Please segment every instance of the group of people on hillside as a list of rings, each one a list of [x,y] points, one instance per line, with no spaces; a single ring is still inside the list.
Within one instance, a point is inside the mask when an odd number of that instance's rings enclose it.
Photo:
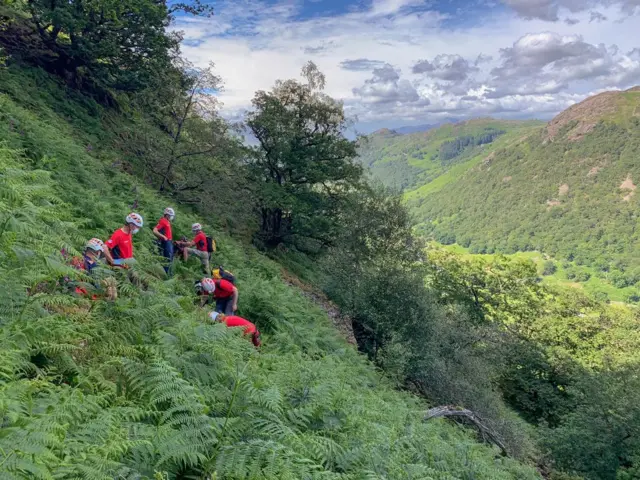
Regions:
[[[172,223],[175,218],[175,211],[167,206],[153,230],[161,254],[166,260],[164,267],[166,273],[169,274],[175,251],[179,251],[185,263],[191,255],[199,258],[206,276],[195,283],[195,288],[201,307],[210,304],[215,304],[214,310],[207,317],[215,322],[223,322],[229,327],[243,327],[244,333],[249,336],[256,347],[260,346],[260,334],[255,325],[247,320],[235,315],[238,308],[238,289],[235,285],[235,277],[221,267],[210,270],[211,254],[216,251],[215,241],[204,233],[202,225],[196,222],[192,226],[193,240],[184,239],[177,241],[173,240]],[[71,265],[91,275],[104,257],[109,267],[126,268],[129,261],[134,258],[133,236],[140,231],[144,224],[142,216],[132,211],[125,219],[125,224],[114,232],[106,242],[96,238],[89,240],[85,246],[82,258],[73,260]],[[115,285],[107,283],[107,298],[116,299]],[[89,295],[82,287],[75,288],[77,294]]]

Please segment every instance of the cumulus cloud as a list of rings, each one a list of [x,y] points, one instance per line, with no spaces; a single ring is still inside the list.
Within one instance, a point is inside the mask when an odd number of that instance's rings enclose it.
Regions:
[[[591,0],[503,0],[503,3],[512,8],[518,14],[524,18],[529,19],[539,19],[549,21],[556,21],[560,18],[558,15],[560,8],[565,8],[574,13],[587,9]]]
[[[639,76],[639,64],[628,56],[618,54],[618,48],[614,45],[608,48],[603,44],[595,45],[585,42],[582,37],[573,35],[565,36],[549,32],[524,35],[510,47],[501,50],[501,64],[491,70],[492,79],[490,97],[497,98],[509,95],[533,95],[556,93],[567,88],[571,82],[582,81],[595,81],[604,84],[626,84],[640,80]]]
[[[483,53],[479,54],[474,62],[474,66],[478,66],[482,64],[491,62],[494,58],[490,55],[482,54]]]
[[[312,46],[305,46],[303,49],[304,53],[309,55],[313,55],[329,51],[336,46],[334,42],[331,41],[327,42],[321,42],[320,44]]]
[[[627,56],[631,59],[636,61],[640,60],[640,48],[635,48],[631,50],[631,51],[627,53]]]
[[[433,61],[423,60],[418,61],[412,68],[412,72],[416,74],[423,74],[436,79],[458,83],[465,81],[471,73],[478,70],[475,66],[459,55],[440,54],[436,56]]]
[[[492,74],[497,77],[508,78],[518,78],[533,75],[547,67],[557,70],[567,67],[574,67],[605,58],[609,55],[603,44],[596,46],[584,42],[580,36],[572,35],[565,36],[550,32],[544,32],[535,34],[527,34],[516,41],[512,47],[501,49],[502,64],[493,70]],[[565,72],[569,75],[574,75],[574,72]]]
[[[327,76],[326,93],[343,101],[349,115],[357,115],[358,122],[389,122],[389,126],[411,122],[431,123],[447,117],[466,118],[482,115],[495,115],[511,118],[550,116],[599,89],[623,88],[639,83],[640,44],[635,40],[639,16],[622,23],[590,21],[590,12],[597,10],[609,18],[616,17],[617,7],[598,7],[596,3],[573,14],[578,24],[558,23],[553,27],[564,34],[543,32],[523,36],[522,32],[543,30],[548,27],[529,9],[531,21],[499,9],[475,23],[461,13],[464,22],[452,28],[448,27],[458,14],[437,12],[437,2],[410,0],[354,1],[354,7],[337,16],[315,12],[310,16],[301,11],[308,4],[299,0],[219,0],[216,4],[216,15],[213,19],[179,20],[189,43],[183,44],[183,52],[199,66],[215,61],[218,72],[225,80],[225,89],[220,95],[226,117],[239,119],[247,109],[256,90],[271,88],[277,79],[299,78],[300,67],[312,59]],[[546,5],[551,13],[546,17],[566,19],[570,10],[565,1],[537,0],[538,7]],[[507,0],[524,6],[529,0]]]
[[[421,100],[420,96],[412,84],[406,79],[400,79],[400,71],[396,70],[393,66],[386,64],[384,66],[374,69],[372,77],[366,80],[364,85],[353,89],[353,93],[363,101],[368,104],[382,104],[395,103],[404,104],[417,102]]]
[[[554,22],[559,20],[559,13],[563,10],[573,13],[583,12],[595,7],[602,6],[606,7],[613,5],[618,7],[622,13],[629,15],[637,13],[640,8],[640,0],[501,0],[505,5],[513,9],[517,14],[526,19],[537,19]]]
[[[358,59],[350,59],[344,60],[340,63],[340,67],[345,70],[356,71],[365,71],[370,72],[377,68],[385,66],[385,62],[377,60],[372,60],[364,58],[360,58]]]

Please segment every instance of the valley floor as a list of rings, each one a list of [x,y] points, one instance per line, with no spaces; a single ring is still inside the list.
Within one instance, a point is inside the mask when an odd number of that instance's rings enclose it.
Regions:
[[[637,303],[629,302],[629,298],[636,293],[636,289],[632,287],[622,288],[617,288],[603,278],[598,278],[595,269],[585,266],[579,266],[569,262],[563,262],[569,264],[571,271],[589,275],[588,280],[582,281],[567,278],[567,270],[562,262],[555,260],[551,257],[541,252],[520,252],[513,254],[478,254],[470,253],[469,249],[463,247],[457,244],[447,245],[437,244],[438,246],[455,253],[489,259],[501,255],[510,258],[531,260],[537,267],[542,279],[545,284],[574,288],[601,299],[606,299],[612,303],[623,304],[633,308],[637,308]],[[543,275],[544,265],[549,260],[555,263],[557,269],[553,274]]]

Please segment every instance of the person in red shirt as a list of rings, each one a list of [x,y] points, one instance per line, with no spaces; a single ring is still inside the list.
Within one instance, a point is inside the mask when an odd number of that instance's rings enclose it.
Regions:
[[[209,318],[214,322],[224,322],[228,328],[237,327],[243,327],[243,331],[245,335],[251,335],[252,341],[255,347],[261,346],[260,332],[259,332],[254,324],[247,320],[241,317],[232,315],[225,315],[225,314],[213,311],[209,313]]]
[[[195,222],[192,226],[192,231],[195,235],[192,241],[183,243],[183,260],[187,262],[189,254],[195,255],[201,260],[204,271],[205,274],[209,274],[210,270],[209,271],[210,265],[209,263],[210,259],[210,254],[207,247],[207,235],[203,232],[201,224]],[[215,252],[215,243],[212,242],[213,251]]]
[[[227,315],[232,315],[237,310],[238,290],[231,282],[223,279],[214,280],[210,278],[204,278],[199,282],[204,294],[201,299],[201,305],[204,305],[207,301],[210,294],[216,301],[215,311],[219,313],[223,313]]]
[[[127,259],[133,258],[133,249],[132,236],[138,232],[143,225],[143,219],[139,214],[132,212],[126,217],[124,226],[114,232],[109,240],[105,244],[106,247],[104,253],[107,260],[111,265],[119,266],[124,264]]]
[[[168,274],[174,256],[172,236],[172,228],[171,223],[175,217],[175,212],[172,208],[168,207],[163,211],[163,217],[158,222],[158,223],[153,230],[154,235],[158,238],[160,252],[167,260],[167,264],[163,267],[166,273]]]

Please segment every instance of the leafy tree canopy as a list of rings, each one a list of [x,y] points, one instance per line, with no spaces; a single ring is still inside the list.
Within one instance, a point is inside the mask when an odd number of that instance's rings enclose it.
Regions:
[[[260,192],[259,208],[261,217],[260,238],[266,245],[273,246],[296,239],[312,239],[315,245],[324,246],[330,244],[335,235],[336,224],[334,217],[341,207],[350,189],[357,185],[361,177],[361,167],[352,161],[356,155],[355,143],[345,138],[344,133],[347,123],[342,104],[323,93],[326,78],[311,61],[302,70],[305,83],[294,80],[278,81],[272,91],[258,91],[253,100],[254,110],[248,114],[247,124],[260,145],[256,150],[251,165],[254,175],[265,184]]]
[[[23,2],[12,2],[13,11],[4,11],[2,34],[0,40],[8,47],[8,51],[23,59],[38,64],[78,85],[95,84],[126,91],[138,89],[147,82],[154,72],[171,67],[170,58],[178,49],[180,35],[166,31],[177,11],[198,15],[211,15],[213,10],[200,1],[173,4],[170,8],[166,0],[96,0],[92,1],[76,0],[65,1],[55,0],[27,0]]]

